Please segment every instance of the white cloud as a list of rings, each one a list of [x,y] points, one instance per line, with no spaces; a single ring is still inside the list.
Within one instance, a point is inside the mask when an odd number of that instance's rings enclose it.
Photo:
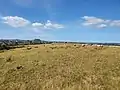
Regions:
[[[111,26],[116,26],[120,27],[120,20],[115,20],[110,23]]]
[[[104,24],[105,23],[108,24],[106,23],[111,23],[113,21],[109,20],[105,20]]]
[[[12,0],[13,3],[22,7],[28,7],[32,6],[33,2],[32,4],[33,0]]]
[[[53,23],[49,20],[48,19],[46,24],[45,22],[44,28],[49,29],[57,29],[64,28],[64,26],[60,24],[54,23]]]
[[[44,23],[36,22],[32,23],[32,30],[37,33],[38,33],[45,30],[54,30],[64,28],[64,26],[60,24],[54,23],[53,24],[50,20],[46,20],[48,21]]]
[[[99,18],[91,16],[85,16],[81,18],[84,20],[82,23],[83,26],[90,26],[100,28],[104,28],[113,26],[116,27],[120,27],[120,20],[111,20]]]
[[[31,30],[36,31],[38,32],[39,30],[52,29],[59,29],[64,28],[64,26],[60,24],[56,23],[52,23],[50,20],[46,20],[48,21],[44,23],[36,22],[32,22],[24,18],[16,16],[7,16],[5,17],[1,17],[2,21],[2,23],[3,23],[15,28],[24,27]]]
[[[42,27],[44,25],[41,23],[36,22],[31,24],[33,25],[31,26],[36,27]]]
[[[88,25],[96,24],[103,23],[106,21],[104,20],[99,18],[93,17],[85,16],[81,18],[85,20],[84,24],[85,23]]]
[[[105,24],[101,24],[96,26],[98,27],[96,28],[106,28],[108,26]]]
[[[7,24],[8,25],[16,28],[19,27],[24,27],[28,25],[29,23],[30,25],[30,21],[25,19],[21,17],[15,16],[5,16],[7,17],[2,17],[3,23]]]
[[[54,23],[53,23],[49,20],[47,20],[47,22],[43,24],[38,22],[32,23],[32,25],[35,30],[42,29],[57,29],[64,28],[64,26],[60,24]]]

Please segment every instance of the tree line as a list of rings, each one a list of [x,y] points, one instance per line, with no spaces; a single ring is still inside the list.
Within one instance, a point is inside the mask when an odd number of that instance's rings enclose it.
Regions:
[[[20,48],[24,46],[25,45],[30,45],[41,44],[45,44],[58,43],[68,43],[81,44],[87,44],[94,45],[92,44],[103,45],[109,45],[116,46],[120,46],[120,43],[99,43],[85,42],[87,43],[83,42],[71,42],[57,41],[46,41],[38,39],[30,40],[23,40],[15,39],[11,40],[13,39],[10,40],[0,39],[0,50],[4,50],[4,49],[8,50],[14,48]]]
[[[29,45],[42,44],[49,44],[53,42],[44,41],[39,39],[29,40],[21,40],[17,39],[9,40],[1,39],[0,42],[0,50],[5,50],[6,49],[7,50],[15,48],[23,47],[25,45]]]

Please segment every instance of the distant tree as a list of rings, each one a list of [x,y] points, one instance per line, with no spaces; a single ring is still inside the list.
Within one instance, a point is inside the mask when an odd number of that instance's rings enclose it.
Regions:
[[[34,39],[33,42],[35,44],[41,44],[41,40],[39,39]]]
[[[18,41],[15,41],[15,45],[18,45]]]
[[[10,49],[7,44],[3,43],[0,45],[0,50],[4,50],[5,49],[9,50]]]

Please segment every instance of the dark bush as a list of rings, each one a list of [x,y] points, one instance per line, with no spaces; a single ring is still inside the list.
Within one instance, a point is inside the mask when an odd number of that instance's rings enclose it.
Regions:
[[[33,47],[36,48],[38,48],[38,46]]]
[[[11,48],[9,46],[3,43],[3,44],[0,45],[0,50],[9,50]]]

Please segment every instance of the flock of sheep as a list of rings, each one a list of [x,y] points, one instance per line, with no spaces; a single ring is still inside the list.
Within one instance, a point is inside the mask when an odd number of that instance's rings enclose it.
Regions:
[[[99,47],[103,47],[103,45],[99,45],[95,44],[91,45],[87,44],[82,44],[82,47],[89,46]]]
[[[91,47],[97,49],[101,49],[105,46],[101,45],[93,44],[94,45],[87,44],[83,44],[80,46],[85,47]]]
[[[73,45],[77,48],[83,47],[85,48],[89,47],[88,48],[90,47],[96,49],[101,49],[105,46],[101,45],[93,44],[94,45],[88,44],[83,44],[79,45],[75,44]],[[53,45],[49,47],[52,49],[59,48],[71,48],[71,45],[67,45],[65,43],[63,47],[63,45],[61,46],[62,45],[59,46],[54,45],[56,44],[51,44]],[[28,45],[27,50],[31,50],[33,48],[29,46]],[[35,48],[38,48],[38,46],[35,46]],[[45,44],[44,47],[46,46]]]

